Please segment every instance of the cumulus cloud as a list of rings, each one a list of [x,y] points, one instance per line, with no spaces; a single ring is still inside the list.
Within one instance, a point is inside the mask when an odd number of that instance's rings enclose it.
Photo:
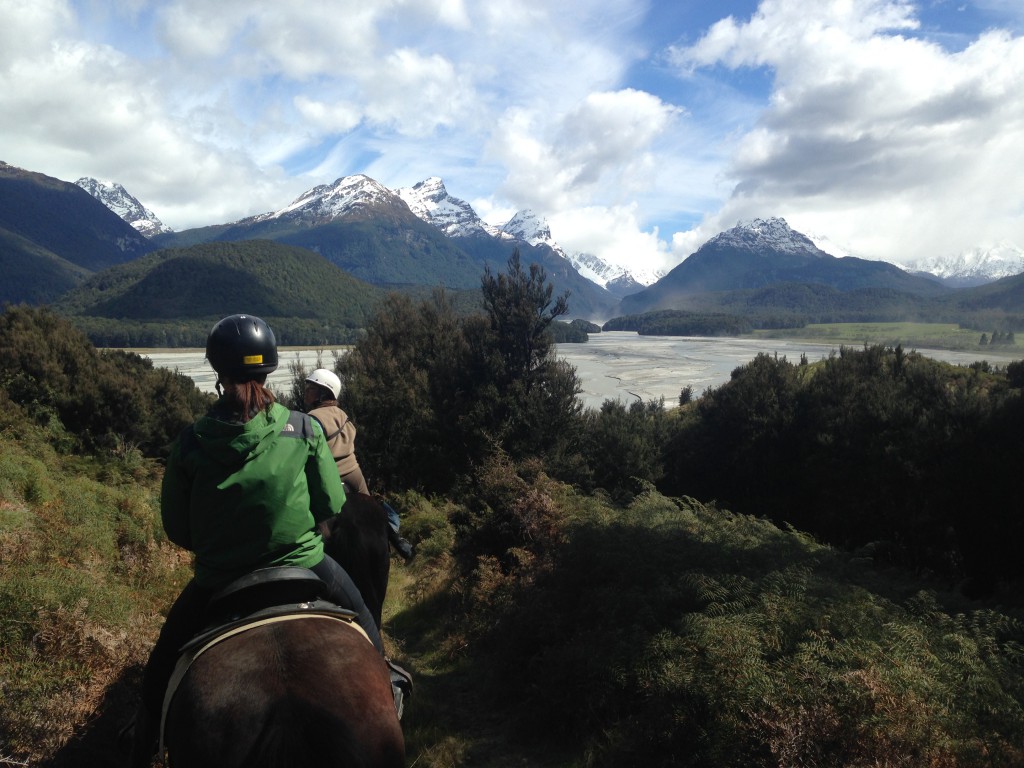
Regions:
[[[551,217],[550,223],[553,232],[559,232],[557,240],[564,246],[564,242],[572,242],[575,250],[600,255],[611,263],[633,265],[640,272],[667,271],[666,263],[670,256],[668,246],[659,236],[657,228],[645,232],[638,219],[636,205],[621,206],[581,207],[564,211]]]
[[[264,0],[119,0],[115,3],[0,0],[0,121],[6,162],[71,180],[86,174],[122,183],[175,229],[218,223],[281,207],[307,188],[352,173],[366,173],[389,187],[407,186],[435,174],[490,221],[527,207],[549,218],[555,239],[567,248],[666,269],[742,217],[780,215],[805,232],[827,236],[857,255],[893,258],[932,255],[909,250],[969,248],[983,238],[1024,242],[1017,169],[1024,158],[1024,53],[1020,36],[991,22],[983,35],[958,32],[954,45],[920,15],[932,7],[901,0],[742,0],[728,5],[735,15],[702,28],[671,27],[694,17],[691,5],[627,0],[386,0],[296,0],[286,4]],[[970,9],[997,9],[1024,17],[1008,0],[984,0]],[[669,39],[692,41],[666,49],[657,47]]]
[[[507,114],[494,138],[492,152],[502,158],[510,171],[503,189],[510,198],[526,201],[525,207],[548,211],[557,211],[592,201],[599,186],[611,198],[640,186],[653,169],[654,161],[649,149],[680,110],[647,93],[626,89],[621,91],[592,93],[555,120],[548,114],[514,110]]]
[[[38,2],[26,3],[21,0],[0,0],[0,18],[3,22],[0,26],[0,63],[5,69],[26,57],[49,49],[55,37],[64,33],[73,26],[74,17],[64,0],[42,0]]]
[[[414,50],[402,49],[393,52],[386,57],[380,70],[374,73],[373,83],[367,90],[370,95],[366,113],[370,119],[384,125],[392,125],[403,134],[425,137],[438,128],[456,125],[474,101],[472,85],[460,77],[452,63],[441,55],[424,56]]]
[[[912,242],[936,255],[976,246],[977,230],[950,231],[950,222],[976,220],[996,237],[1021,237],[1019,214],[1004,192],[1012,170],[1024,160],[1024,41],[1000,30],[986,33],[961,52],[949,52],[934,43],[900,34],[919,27],[911,3],[879,0],[821,4],[790,0],[766,0],[748,22],[724,19],[692,46],[672,50],[673,59],[685,74],[704,67],[770,67],[775,79],[770,103],[755,128],[743,137],[727,170],[735,184],[731,198],[710,224],[712,229],[752,215],[784,215],[793,226],[815,227],[857,254],[897,260],[905,259]]]

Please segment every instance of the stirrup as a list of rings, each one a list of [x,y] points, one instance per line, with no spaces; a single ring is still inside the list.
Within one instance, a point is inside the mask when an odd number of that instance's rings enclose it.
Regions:
[[[392,682],[392,689],[395,707],[398,720],[401,720],[404,712],[404,697],[405,695],[401,687]]]
[[[412,675],[402,667],[391,660],[392,659],[384,658],[389,669],[390,677],[393,687],[401,688],[407,695],[411,694],[413,689],[413,682]]]

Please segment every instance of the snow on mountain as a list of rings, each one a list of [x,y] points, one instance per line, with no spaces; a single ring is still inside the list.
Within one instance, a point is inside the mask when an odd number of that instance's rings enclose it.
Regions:
[[[734,247],[755,252],[765,251],[820,256],[824,253],[809,237],[792,229],[784,219],[779,217],[771,217],[767,219],[757,218],[739,221],[736,226],[711,238],[705,245],[712,244],[725,247]]]
[[[934,257],[917,260],[900,266],[908,271],[929,273],[952,285],[959,287],[969,287],[1024,273],[1024,250],[1012,243],[1005,240],[990,248],[974,248],[952,256]]]
[[[287,206],[279,210],[255,216],[244,220],[247,224],[272,219],[282,219],[301,222],[312,226],[325,223],[358,209],[378,205],[394,205],[397,195],[369,177],[361,174],[339,178],[332,184],[319,185],[305,192]]]
[[[151,237],[161,234],[174,231],[162,223],[155,214],[144,206],[119,183],[105,182],[89,177],[81,177],[75,183],[105,205],[144,236]]]
[[[332,184],[319,185],[303,193],[284,208],[245,219],[246,223],[281,218],[317,225],[362,208],[404,202],[414,215],[451,237],[487,235],[521,241],[533,245],[546,245],[574,266],[580,275],[620,296],[657,282],[666,273],[605,260],[587,252],[567,252],[554,240],[547,220],[529,209],[520,211],[502,227],[483,222],[469,203],[450,195],[439,177],[430,177],[409,188],[390,190],[369,177],[361,174],[339,178]],[[1024,249],[1004,240],[993,247],[971,249],[955,255],[921,259],[896,265],[910,272],[929,273],[955,286],[966,287],[1024,273]],[[822,235],[806,235],[792,229],[782,217],[768,217],[741,221],[733,228],[717,235],[706,242],[752,249],[846,257],[851,254]],[[120,184],[83,177],[75,182],[147,238],[173,231]]]
[[[544,244],[569,261],[580,275],[618,295],[633,291],[656,282],[665,273],[645,268],[639,269],[632,265],[610,263],[593,254],[582,252],[567,252],[553,239],[548,221],[528,208],[519,212],[502,227],[502,232],[517,239],[533,245]]]
[[[431,177],[409,188],[400,188],[394,191],[409,207],[416,216],[440,230],[450,237],[460,237],[480,235],[495,235],[494,228],[490,228],[481,220],[473,209],[467,202],[449,195],[442,180],[437,177]]]
[[[817,234],[807,233],[806,235],[818,249],[828,254],[838,258],[844,258],[852,255],[849,251],[833,242],[826,236]]]
[[[525,209],[518,212],[503,226],[501,231],[518,240],[534,245],[543,244],[555,249],[561,250],[552,238],[550,228],[546,220],[529,209]]]

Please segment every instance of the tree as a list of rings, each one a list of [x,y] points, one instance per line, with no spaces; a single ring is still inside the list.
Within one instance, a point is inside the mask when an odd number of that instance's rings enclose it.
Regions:
[[[549,328],[553,320],[567,311],[567,294],[554,300],[543,269],[535,265],[524,271],[517,250],[508,261],[508,273],[495,275],[487,269],[482,279],[484,313],[461,318],[442,290],[417,306],[407,297],[391,295],[368,326],[365,338],[359,341],[340,367],[347,380],[341,403],[360,429],[358,454],[372,477],[394,487],[418,487],[434,491],[446,490],[457,477],[466,474],[497,449],[514,461],[540,456],[557,464],[572,444],[582,407],[577,398],[580,387],[574,368],[555,358]]]
[[[487,268],[481,281],[486,321],[470,319],[465,326],[473,378],[467,384],[475,396],[472,410],[465,414],[473,443],[481,437],[499,446],[514,460],[535,456],[558,457],[570,442],[582,407],[577,398],[581,388],[573,367],[556,360],[549,327],[555,319],[568,311],[568,292],[553,299],[553,287],[547,280],[545,270],[535,263],[524,271],[517,248],[509,258],[506,273],[495,275]],[[477,450],[484,444],[476,443]]]
[[[459,395],[459,383],[453,380],[459,367],[463,337],[461,324],[447,295],[441,289],[417,306],[407,295],[390,294],[368,325],[366,335],[338,365],[346,383],[339,402],[359,429],[357,453],[371,484],[395,487],[419,487],[439,491],[451,483],[461,464],[452,457],[456,426],[451,420],[451,401]]]
[[[110,451],[126,445],[136,447],[146,456],[165,455],[172,441],[184,427],[209,405],[211,398],[198,390],[189,378],[162,368],[154,369],[152,362],[132,353],[112,350],[98,351],[81,331],[47,308],[9,307],[0,317],[0,388],[41,426],[57,421],[87,451]]]

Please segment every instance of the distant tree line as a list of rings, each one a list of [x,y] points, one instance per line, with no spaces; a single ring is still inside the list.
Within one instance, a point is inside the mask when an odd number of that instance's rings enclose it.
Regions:
[[[70,316],[68,321],[85,334],[94,345],[101,348],[204,348],[209,331],[221,316],[161,322],[137,321],[89,316]],[[359,339],[363,333],[362,329],[339,325],[332,325],[317,319],[307,318],[265,316],[273,329],[279,345],[308,347],[348,345]]]
[[[750,321],[740,316],[720,313],[706,313],[677,310],[664,310],[635,315],[628,315],[612,319],[603,325],[603,331],[634,331],[641,335],[717,336],[734,336],[749,332],[753,329]]]

